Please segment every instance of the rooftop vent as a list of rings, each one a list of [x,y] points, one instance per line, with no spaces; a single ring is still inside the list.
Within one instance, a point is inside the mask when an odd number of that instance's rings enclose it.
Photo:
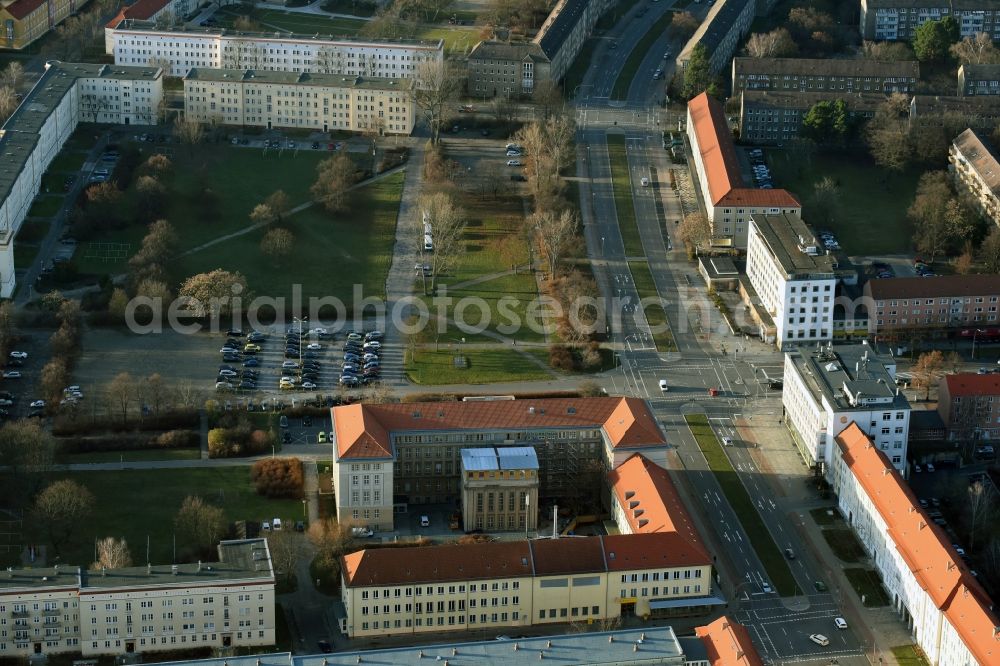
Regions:
[[[171,571],[172,575],[176,575],[175,576],[179,574],[179,569],[178,565],[171,565]]]
[[[528,413],[531,414],[535,414],[535,407],[531,406],[528,409]]]

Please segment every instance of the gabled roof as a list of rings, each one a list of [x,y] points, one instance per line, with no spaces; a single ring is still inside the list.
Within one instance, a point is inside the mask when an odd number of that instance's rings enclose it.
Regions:
[[[766,58],[738,57],[733,59],[733,72],[736,77],[750,74],[769,76],[778,79],[786,75],[809,76],[862,77],[908,77],[914,79],[919,78],[919,63],[915,61],[903,61],[881,62],[859,58],[854,59],[842,58]]]
[[[948,393],[951,397],[962,396],[987,396],[1000,394],[1000,375],[996,374],[957,373],[946,375],[943,379],[947,386]]]
[[[607,535],[602,538],[607,571],[613,571],[694,566],[711,566],[712,560],[696,535],[693,540],[683,532],[651,533]]]
[[[953,142],[953,147],[964,160],[976,173],[990,191],[995,194],[1000,193],[1000,160],[991,142],[975,129],[969,128],[962,132]]]
[[[703,641],[706,646],[711,666],[763,666],[763,661],[752,643],[748,630],[728,616],[722,616],[710,624],[695,628],[695,633]]]
[[[692,148],[698,152],[702,162],[712,205],[717,206],[737,206],[802,207],[797,199],[788,191],[780,189],[758,189],[745,187],[731,133],[721,103],[703,92],[688,102],[688,109],[697,142]]]
[[[572,428],[602,428],[613,447],[628,448],[665,445],[666,441],[646,403],[638,398],[609,397],[567,398],[383,404],[358,404],[331,408],[338,458],[392,457],[390,435],[402,432],[481,430],[508,430]]]
[[[958,297],[1000,294],[1000,274],[977,274],[975,275],[943,275],[930,278],[916,277],[900,277],[870,280],[866,283],[865,290],[876,300],[915,298]]]
[[[536,42],[516,42],[512,43],[493,40],[485,40],[478,43],[470,53],[468,57],[469,61],[480,60],[492,60],[549,62],[549,59]]]
[[[145,20],[150,20],[159,12],[171,4],[174,0],[137,0],[137,2],[122,8],[118,14],[106,26],[110,28],[115,28],[121,21],[126,19]]]
[[[989,609],[988,598],[954,550],[947,535],[937,526],[933,524],[900,474],[860,428],[853,422],[835,438],[845,462],[885,522],[890,539],[919,584],[927,593],[937,608],[944,612],[965,644],[981,663],[994,663],[1000,647],[1000,637],[993,635],[991,627],[1000,626],[1000,621]],[[976,597],[975,602],[965,593],[967,589]],[[982,628],[987,626],[991,629],[985,636]]]
[[[46,0],[14,0],[16,1],[3,8],[12,16],[18,20],[22,20],[44,4]]]
[[[548,16],[539,30],[533,41],[538,44],[546,55],[550,58],[554,58],[585,13],[590,0],[559,0]]]
[[[537,539],[528,542],[532,552],[535,573],[540,576],[551,575],[594,573],[606,571],[605,556],[600,538],[576,537],[567,537],[555,539]]]

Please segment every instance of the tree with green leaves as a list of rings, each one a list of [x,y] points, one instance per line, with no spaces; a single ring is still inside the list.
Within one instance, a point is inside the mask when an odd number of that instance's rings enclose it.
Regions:
[[[822,101],[815,104],[803,117],[803,126],[802,135],[815,141],[819,144],[834,145],[842,145],[847,138],[851,128],[850,118],[846,104],[841,98],[833,101]]]
[[[683,96],[689,100],[705,91],[713,97],[718,95],[719,89],[711,70],[707,49],[703,44],[698,44],[692,50],[688,62],[684,65],[683,78]]]
[[[948,56],[951,46],[959,41],[960,33],[957,21],[952,16],[947,16],[939,20],[928,20],[914,30],[912,44],[915,55],[919,61],[924,62],[942,61]]]

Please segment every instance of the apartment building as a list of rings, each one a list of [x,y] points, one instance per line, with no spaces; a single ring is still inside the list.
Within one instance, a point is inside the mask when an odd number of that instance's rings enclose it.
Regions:
[[[591,398],[346,405],[331,408],[333,472],[338,521],[385,531],[393,529],[394,496],[400,505],[454,503],[461,498],[461,449],[484,447],[533,447],[539,461],[539,499],[572,497],[589,490],[580,487],[578,476],[598,465],[609,471],[637,452],[649,453],[666,450],[667,440],[645,401],[634,398],[599,397]]]
[[[341,597],[346,613],[345,633],[351,637],[396,635],[449,630],[486,630],[597,621],[626,615],[647,616],[659,608],[685,608],[689,612],[702,612],[712,589],[711,557],[693,548],[677,532],[587,537],[570,537],[524,541],[363,550],[343,556]]]
[[[755,214],[801,216],[801,203],[785,189],[757,189],[746,185],[739,165],[731,130],[721,103],[703,92],[688,102],[687,115],[687,134],[693,157],[693,170],[701,200],[712,228],[712,244],[742,249],[747,247],[750,216]]]
[[[139,0],[122,8],[106,27],[113,28],[125,20],[144,21],[149,22],[159,27],[164,28],[182,24],[186,17],[198,8],[198,3],[193,0]]]
[[[410,135],[415,121],[415,110],[410,79],[370,79],[330,74],[316,74],[270,71],[242,71],[223,69],[191,69],[184,79],[185,118],[201,122],[268,128],[301,128],[324,132],[339,131],[366,132],[381,135]]]
[[[861,0],[860,29],[863,39],[873,40],[911,41],[915,29],[925,22],[931,20],[939,20],[947,16],[953,16],[959,24],[961,37],[971,36],[977,33],[987,33],[995,41],[1000,39],[1000,7],[996,0]]]
[[[843,94],[852,93],[875,93],[883,95],[894,93],[913,93],[919,78],[919,63],[915,61],[881,62],[859,59],[771,58],[738,57],[733,59],[731,81],[732,91],[731,96],[735,97],[745,90],[755,90],[812,93],[834,92]]]
[[[974,202],[981,215],[995,224],[1000,225],[1000,159],[993,145],[983,132],[970,128],[962,132],[952,143],[949,149],[949,167],[956,189],[966,195],[966,200]]]
[[[274,599],[275,578],[267,543],[264,539],[219,542],[217,562],[146,566],[92,571],[69,565],[28,569],[10,569],[0,574],[0,653],[23,658],[40,654],[79,653],[86,657],[174,651],[192,648],[242,648],[275,644]]]
[[[490,532],[520,530],[526,533],[537,529],[538,501],[538,460],[533,447],[512,447],[498,448],[479,448],[461,449],[462,505],[463,525],[465,531],[477,530]]]
[[[814,106],[822,102],[832,103],[839,101],[844,102],[850,120],[859,124],[871,118],[886,98],[880,93],[854,93],[806,92],[744,89],[740,95],[739,135],[742,141],[757,144],[775,144],[798,137],[801,131],[804,118]]]
[[[553,8],[532,40],[527,42],[507,42],[496,40],[485,40],[477,44],[468,56],[467,65],[468,78],[467,88],[469,96],[489,98],[500,95],[510,97],[528,97],[542,81],[560,82],[576,58],[600,17],[614,4],[613,0],[559,0]]]
[[[157,124],[162,98],[162,71],[152,67],[129,67],[49,61],[43,74],[0,130],[0,297],[11,298],[15,288],[14,239],[33,201],[40,190],[42,176],[80,122],[94,122],[123,125],[136,124]]]
[[[940,381],[938,405],[937,410],[946,429],[948,439],[961,441],[978,440],[994,440],[1000,438],[1000,375],[992,374],[981,375],[973,373],[946,374]]]
[[[156,64],[169,76],[186,76],[191,68],[250,70],[257,72],[284,72],[341,75],[369,79],[412,79],[423,61],[444,62],[443,41],[431,42],[408,40],[373,41],[335,37],[326,35],[300,35],[288,33],[246,33],[216,28],[186,27],[159,29],[154,22],[125,19],[105,28],[105,53],[114,56],[115,64],[145,66]]]
[[[963,64],[958,67],[957,80],[957,96],[966,96],[1000,95],[1000,64]]]
[[[5,28],[4,49],[23,49],[53,29],[65,19],[79,11],[86,4],[87,0],[15,0],[0,7],[0,18]]]
[[[973,334],[964,332],[979,326],[996,328],[1000,293],[1000,275],[953,275],[928,278],[892,278],[871,280],[864,285],[864,301],[868,311],[869,335],[891,340],[911,339],[915,335],[938,337]]]
[[[931,664],[942,666],[984,666],[1000,662],[1000,620],[992,610],[992,602],[951,545],[951,538],[929,518],[894,465],[855,423],[838,434],[829,476],[840,512],[851,526],[879,574],[894,610],[910,630],[913,639]]]
[[[751,218],[746,263],[747,280],[775,326],[775,343],[779,349],[789,345],[832,340],[833,312],[837,279],[835,274],[833,257],[826,253],[817,242],[813,233],[799,217],[790,215],[771,215],[753,214]]]
[[[724,72],[729,66],[730,61],[749,31],[757,9],[756,0],[718,0],[709,9],[708,13],[696,31],[683,48],[677,58],[677,69],[680,73],[690,58],[692,50],[698,45],[704,46],[709,60],[710,69],[714,73]]]
[[[827,470],[836,451],[834,439],[853,422],[870,436],[896,469],[905,469],[911,408],[905,396],[895,388],[895,363],[891,358],[879,357],[866,343],[836,346],[826,345],[814,350],[802,349],[785,353],[782,401],[785,425],[793,435],[793,440],[807,464],[820,466],[822,471]]]
[[[923,123],[941,127],[947,121],[949,127],[954,125],[953,119],[960,119],[968,127],[985,130],[990,133],[1000,121],[1000,97],[990,96],[944,96],[916,95],[911,99],[909,121],[911,125]]]

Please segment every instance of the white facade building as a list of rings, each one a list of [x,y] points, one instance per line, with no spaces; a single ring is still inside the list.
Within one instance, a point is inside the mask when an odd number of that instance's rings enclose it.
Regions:
[[[267,543],[264,539],[221,542],[218,547],[219,561],[213,562],[92,571],[64,565],[46,568],[9,570],[0,574],[0,653],[8,657],[77,652],[85,656],[146,653],[204,647],[221,648],[274,645],[275,639],[275,578]]]
[[[994,0],[861,0],[860,27],[864,39],[910,41],[917,27],[928,21],[937,21],[949,16],[954,17],[959,27],[961,37],[973,36],[978,33],[986,33],[995,41],[1000,40],[1000,8]]]
[[[898,470],[905,469],[911,407],[905,396],[895,388],[895,364],[891,360],[877,357],[866,343],[836,346],[821,346],[819,350],[797,350],[786,353],[782,397],[784,419],[802,456],[809,465],[823,464],[828,468],[832,457],[836,454],[835,438],[852,423],[856,423],[876,444]]]
[[[787,344],[797,344],[832,340],[836,281],[832,257],[823,253],[818,247],[812,232],[797,216],[753,214],[750,221],[747,246],[746,274],[749,281],[775,325],[777,346],[780,350]]]
[[[931,520],[886,454],[853,422],[837,436],[828,476],[838,500],[838,508],[855,532],[878,572],[894,609],[908,627],[915,642],[933,666],[985,666],[1000,663],[1000,622],[991,610],[992,602],[951,545],[951,539]]]
[[[0,129],[0,262],[0,297],[11,298],[15,287],[13,241],[41,185],[41,178],[79,122],[95,122],[115,124],[156,124],[162,99],[162,71],[156,68],[64,63],[54,61],[47,64],[45,71],[14,113]]]
[[[192,68],[209,69],[225,69],[344,75],[354,77],[397,79],[413,79],[420,64],[425,61],[444,62],[443,41],[431,42],[400,40],[381,42],[285,33],[241,33],[225,29],[199,28],[160,30],[153,23],[126,20],[105,28],[105,52],[114,56],[116,64],[146,66],[153,64],[162,67],[168,76],[185,76]]]

